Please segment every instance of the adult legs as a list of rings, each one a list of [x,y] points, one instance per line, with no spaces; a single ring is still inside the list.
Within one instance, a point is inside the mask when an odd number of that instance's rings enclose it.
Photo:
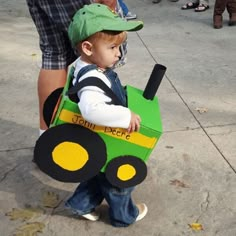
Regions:
[[[38,90],[39,110],[39,116],[40,130],[45,130],[48,128],[43,118],[43,106],[45,101],[50,94],[52,92],[56,89],[60,87],[63,87],[66,81],[67,73],[67,69],[49,70],[51,69],[41,69],[39,73],[38,82]]]
[[[125,4],[123,0],[118,0],[120,6],[123,12],[123,15],[126,16],[128,14],[129,10],[126,4]]]
[[[227,2],[227,0],[216,0],[215,3],[214,7],[213,20],[213,24],[214,28],[218,29],[222,28],[223,24],[223,19],[222,15],[225,10]]]
[[[38,82],[39,113],[40,133],[48,128],[43,119],[43,106],[46,99],[50,94],[53,91],[59,87],[64,86],[66,79],[67,71],[67,67],[72,61],[76,59],[76,56],[72,48],[67,35],[67,29],[70,22],[71,18],[77,10],[84,5],[86,1],[80,1],[82,0],[75,1],[69,0],[64,3],[40,0],[36,1],[31,0],[27,0],[29,11],[39,34],[39,38],[40,48],[42,52],[42,66],[39,73]]]
[[[226,8],[227,6],[227,10],[229,14],[229,26],[231,26],[236,25],[236,0],[228,0],[227,4]]]
[[[209,9],[209,0],[200,0],[199,2],[199,6],[195,8],[195,12],[202,12],[208,9]]]

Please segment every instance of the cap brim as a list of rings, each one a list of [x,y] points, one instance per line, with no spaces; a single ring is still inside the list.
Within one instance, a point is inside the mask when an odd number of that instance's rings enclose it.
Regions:
[[[127,21],[121,20],[120,22],[112,23],[114,24],[109,24],[106,26],[104,26],[103,30],[120,31],[137,31],[143,28],[143,22],[141,21]]]

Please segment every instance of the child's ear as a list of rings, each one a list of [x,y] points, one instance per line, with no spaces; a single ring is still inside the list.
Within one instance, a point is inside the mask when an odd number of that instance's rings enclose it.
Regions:
[[[88,41],[83,41],[81,46],[82,50],[87,56],[91,56],[92,54],[92,43],[91,43]]]

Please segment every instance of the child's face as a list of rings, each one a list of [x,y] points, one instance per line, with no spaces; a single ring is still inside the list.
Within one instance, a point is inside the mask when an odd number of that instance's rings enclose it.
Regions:
[[[90,57],[91,61],[99,67],[103,69],[110,68],[117,62],[118,62],[120,55],[121,57],[120,49],[119,51],[120,44],[118,45],[112,42],[108,42],[103,40],[98,40],[100,41],[96,42],[96,45],[93,45],[92,50],[92,56]]]

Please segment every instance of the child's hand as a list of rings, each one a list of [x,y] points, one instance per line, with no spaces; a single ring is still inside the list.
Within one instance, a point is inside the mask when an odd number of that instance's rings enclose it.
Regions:
[[[129,133],[136,131],[139,131],[141,119],[140,116],[132,112],[131,113],[131,119],[127,132],[128,130],[128,134]]]

